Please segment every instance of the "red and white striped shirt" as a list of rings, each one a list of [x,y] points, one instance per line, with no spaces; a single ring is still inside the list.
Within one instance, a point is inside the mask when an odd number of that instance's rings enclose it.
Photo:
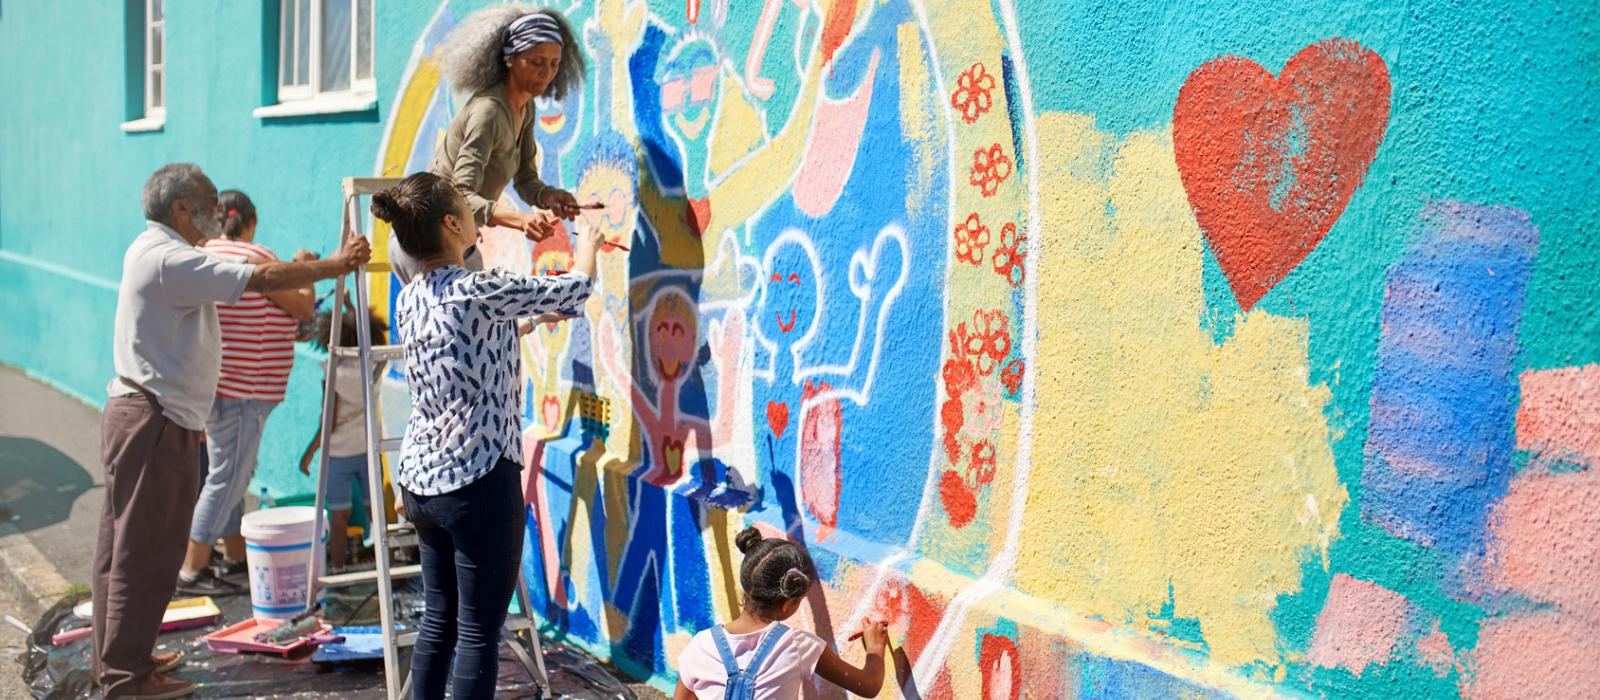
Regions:
[[[286,384],[294,361],[294,339],[299,323],[261,293],[246,291],[234,305],[217,304],[222,336],[222,364],[216,394],[223,397],[278,402],[284,400]],[[254,243],[222,239],[212,239],[206,243],[205,250],[218,255],[278,260],[270,249]]]

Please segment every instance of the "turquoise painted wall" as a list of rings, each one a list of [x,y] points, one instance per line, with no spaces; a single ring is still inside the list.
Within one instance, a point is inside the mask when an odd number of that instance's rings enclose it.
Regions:
[[[277,2],[170,2],[167,6],[167,118],[164,128],[154,133],[125,133],[118,128],[125,118],[124,2],[63,3],[11,0],[0,6],[0,120],[0,308],[6,309],[6,327],[0,334],[0,363],[18,366],[93,404],[102,405],[111,368],[112,318],[123,250],[144,225],[138,197],[146,176],[166,161],[199,163],[221,189],[240,188],[253,198],[262,217],[257,240],[285,257],[302,247],[327,254],[338,231],[341,177],[371,174],[384,117],[418,33],[434,9],[423,3],[379,3],[375,52],[378,106],[366,113],[271,119],[254,118],[251,111],[262,106],[263,84],[274,76],[263,67],[264,21],[276,22]],[[303,352],[293,374],[288,398],[270,417],[256,480],[275,498],[305,494],[315,486],[298,473],[298,457],[320,414],[320,368]]]

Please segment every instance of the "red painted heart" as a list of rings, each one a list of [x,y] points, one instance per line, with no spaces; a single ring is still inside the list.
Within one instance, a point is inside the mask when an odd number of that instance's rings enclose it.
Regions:
[[[662,452],[664,459],[663,469],[667,475],[675,477],[682,472],[684,458],[685,442],[669,435],[662,438]]]
[[[1390,107],[1390,86],[1387,68],[1381,57],[1352,40],[1333,38],[1306,47],[1290,59],[1278,78],[1245,57],[1225,56],[1208,61],[1190,74],[1178,94],[1173,120],[1175,158],[1191,207],[1241,307],[1248,310],[1316,247],[1345,209],[1373,159],[1384,135]]]
[[[697,237],[701,237],[710,223],[711,207],[708,196],[703,198],[691,199],[687,201],[684,219],[690,230]]]
[[[769,401],[767,408],[767,415],[770,427],[773,433],[777,438],[781,439],[786,429],[789,418],[789,408],[785,402],[773,402]]]

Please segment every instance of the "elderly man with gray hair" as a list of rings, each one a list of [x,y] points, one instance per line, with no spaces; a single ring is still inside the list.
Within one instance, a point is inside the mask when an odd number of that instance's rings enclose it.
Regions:
[[[115,319],[114,368],[103,418],[101,455],[105,466],[105,499],[97,538],[92,583],[95,676],[106,698],[179,698],[195,692],[193,683],[164,676],[182,661],[179,652],[151,656],[165,609],[174,592],[194,505],[201,434],[217,388],[221,361],[221,337],[216,303],[235,303],[245,291],[265,292],[299,288],[360,269],[370,258],[370,247],[364,238],[351,237],[327,260],[304,262],[231,262],[197,248],[218,231],[217,190],[198,166],[182,163],[162,166],[146,181],[141,200],[149,227],[134,240],[125,254]]]

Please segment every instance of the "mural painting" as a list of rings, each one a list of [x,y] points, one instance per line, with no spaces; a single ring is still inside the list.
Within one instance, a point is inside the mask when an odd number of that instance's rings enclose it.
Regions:
[[[823,576],[796,622],[832,639],[867,617],[890,621],[896,691],[902,697],[1507,697],[1600,692],[1597,596],[1599,377],[1594,366],[1529,364],[1520,328],[1541,287],[1539,218],[1524,208],[1446,190],[1401,193],[1387,154],[1411,139],[1413,76],[1396,68],[1387,34],[1281,33],[1187,58],[1154,105],[1130,117],[1062,74],[1061,22],[1007,0],[767,0],[763,2],[602,0],[562,7],[580,28],[592,69],[580,95],[538,108],[543,177],[603,205],[569,225],[598,228],[627,251],[606,254],[583,317],[524,337],[529,581],[557,633],[665,686],[689,637],[737,609],[735,533],[750,524],[806,544]],[[443,2],[417,42],[379,153],[379,172],[399,176],[425,164],[458,100],[440,82],[431,52],[474,2]],[[512,231],[484,231],[490,264],[537,274],[560,274],[572,257],[564,235],[534,246]]]

